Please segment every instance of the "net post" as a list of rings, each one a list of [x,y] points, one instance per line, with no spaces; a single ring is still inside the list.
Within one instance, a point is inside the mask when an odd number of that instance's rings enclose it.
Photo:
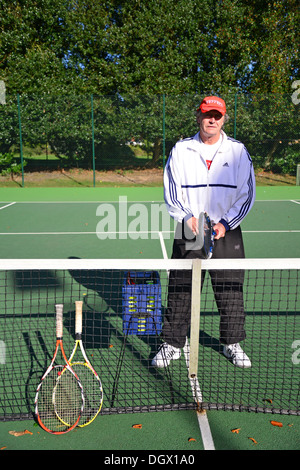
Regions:
[[[91,96],[91,112],[92,130],[92,151],[93,169],[93,187],[95,187],[95,146],[94,127],[94,108],[93,93]]]
[[[23,151],[22,130],[21,117],[21,113],[20,96],[21,95],[17,94],[17,101],[18,111],[19,129],[20,148],[21,167],[22,171],[22,187],[24,187],[24,170]]]
[[[189,377],[193,378],[197,377],[198,367],[199,340],[200,313],[201,287],[201,274],[202,264],[201,259],[194,259],[192,265],[192,282],[191,305],[191,316],[190,339],[190,346],[189,369]]]

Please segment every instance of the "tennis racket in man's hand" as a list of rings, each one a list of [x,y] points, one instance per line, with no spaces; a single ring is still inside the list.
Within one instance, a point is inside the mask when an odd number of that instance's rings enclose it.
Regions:
[[[84,396],[82,386],[77,376],[70,366],[63,347],[63,304],[56,304],[56,345],[54,354],[50,364],[43,376],[40,383],[37,388],[35,400],[35,414],[38,422],[43,429],[52,434],[63,434],[72,430],[78,425],[84,408]],[[56,365],[59,349],[64,363]]]
[[[215,237],[218,233],[213,229],[213,225],[210,218],[206,212],[201,212],[198,219],[193,217],[184,224],[184,234],[183,236],[186,241],[186,250],[196,250],[201,252],[201,257],[205,259],[210,259],[213,253],[214,241]]]
[[[207,259],[211,258],[213,253],[215,235],[218,233],[213,229],[213,225],[210,218],[206,212],[201,212],[199,216],[198,223],[198,232],[197,237],[203,257]]]
[[[195,250],[200,251],[202,259],[210,259],[213,253],[214,240],[216,233],[213,228],[210,218],[206,212],[201,212],[198,219],[193,218],[193,224],[189,230],[193,232],[194,238],[192,241],[187,243],[186,249],[191,250]]]
[[[83,301],[75,301],[75,344],[69,360],[70,365],[75,372],[83,386],[85,405],[84,410],[81,416],[79,427],[85,426],[91,423],[99,413],[101,409],[103,401],[103,393],[101,381],[97,373],[90,362],[85,351],[82,340],[82,309]]]

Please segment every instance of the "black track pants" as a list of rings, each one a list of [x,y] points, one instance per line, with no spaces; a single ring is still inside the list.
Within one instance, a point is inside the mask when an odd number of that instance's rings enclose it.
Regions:
[[[234,271],[209,271],[216,302],[220,316],[220,341],[225,344],[232,344],[243,340],[246,336],[244,328],[245,318],[243,296],[243,286],[244,274],[242,270]],[[175,347],[182,348],[184,345],[190,324],[191,306],[191,271],[174,270],[170,272],[168,294],[168,306],[165,315],[162,336],[163,340]],[[229,259],[234,258],[245,258],[242,234],[239,226],[237,229],[227,232],[224,238],[215,241],[213,257],[218,259],[225,258]],[[186,250],[186,240],[174,238],[172,259],[193,258],[201,258],[200,252],[196,250]],[[204,278],[204,272],[202,272],[202,286]]]

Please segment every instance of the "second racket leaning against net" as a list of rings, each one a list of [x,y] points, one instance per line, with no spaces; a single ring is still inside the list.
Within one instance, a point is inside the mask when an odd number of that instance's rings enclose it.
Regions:
[[[85,403],[85,406],[79,422],[79,427],[84,427],[91,423],[97,416],[102,408],[103,398],[103,392],[101,380],[89,360],[85,351],[82,340],[82,309],[83,301],[75,301],[75,344],[69,360],[69,362],[72,368],[78,376],[83,387]]]
[[[43,429],[52,434],[63,434],[72,430],[78,425],[84,409],[84,396],[83,389],[78,377],[70,366],[63,347],[63,304],[56,304],[56,345],[54,354],[51,363],[42,377],[41,381],[37,388],[35,399],[35,414],[38,422]],[[62,354],[63,364],[56,364],[59,348]]]

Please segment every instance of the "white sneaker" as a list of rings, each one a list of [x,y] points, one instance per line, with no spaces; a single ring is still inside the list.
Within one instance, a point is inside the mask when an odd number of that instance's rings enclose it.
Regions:
[[[225,345],[224,344],[223,353],[227,358],[231,360],[234,365],[245,368],[251,367],[251,362],[249,358],[246,354],[241,347],[239,343],[233,343],[235,344]]]
[[[155,367],[162,368],[166,367],[170,364],[171,360],[175,360],[180,358],[181,354],[181,352],[180,348],[176,348],[172,346],[167,343],[163,343],[160,347],[157,353],[153,359],[151,363],[151,365]]]

